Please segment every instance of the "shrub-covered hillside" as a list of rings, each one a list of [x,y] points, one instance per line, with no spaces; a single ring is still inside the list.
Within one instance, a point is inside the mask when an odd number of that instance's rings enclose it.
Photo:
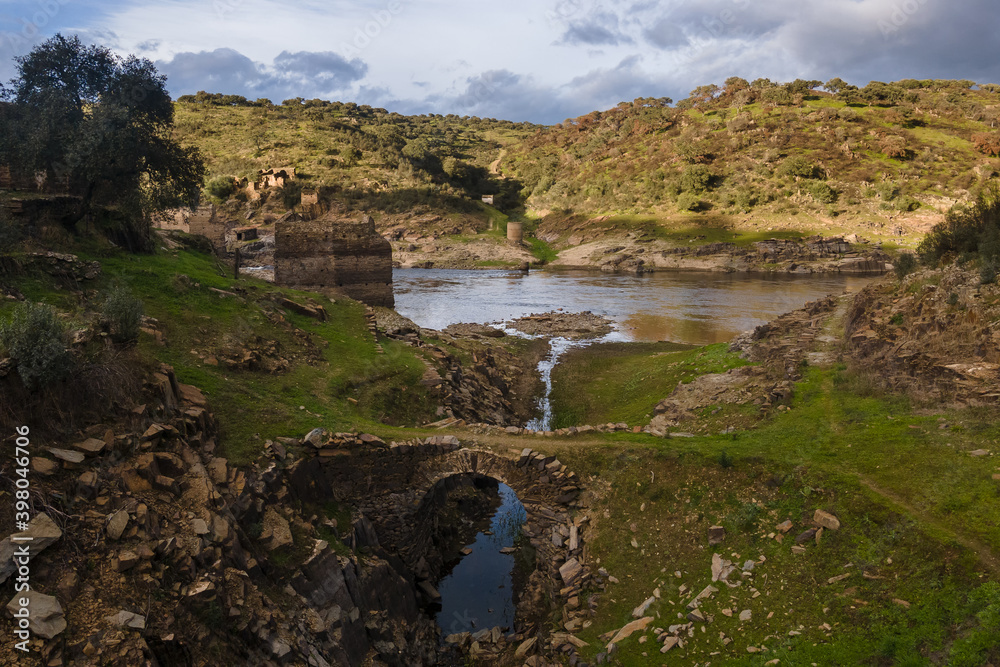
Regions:
[[[997,174],[1000,131],[994,129],[1000,111],[998,87],[965,81],[905,80],[889,84],[873,82],[860,89],[837,79],[827,82],[801,81],[781,85],[762,78],[751,83],[734,76],[722,86],[701,86],[673,107],[667,99],[640,98],[603,112],[596,111],[537,133],[506,154],[499,168],[522,182],[529,206],[536,209],[571,209],[582,212],[663,212],[705,210],[738,213],[764,208],[779,213],[802,207],[830,216],[847,211],[885,216],[914,211],[923,206],[944,207],[968,196]]]
[[[321,196],[361,208],[402,213],[422,204],[438,210],[463,211],[480,210],[476,203],[482,194],[506,194],[505,204],[516,207],[519,187],[491,175],[489,167],[505,147],[516,144],[539,129],[527,123],[447,115],[406,116],[363,105],[296,98],[276,105],[264,99],[252,103],[239,96],[202,93],[181,97],[176,104],[175,136],[185,145],[197,146],[205,155],[207,170],[207,193],[220,201],[232,194],[231,178],[255,178],[257,170],[294,165],[299,179],[287,188],[289,204],[296,201],[300,187],[320,189]]]

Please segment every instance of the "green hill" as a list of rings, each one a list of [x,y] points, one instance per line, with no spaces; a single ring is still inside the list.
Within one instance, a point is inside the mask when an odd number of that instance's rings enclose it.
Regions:
[[[259,169],[290,164],[302,175],[296,187],[316,187],[325,198],[354,208],[386,212],[462,212],[486,220],[491,213],[477,203],[481,194],[498,193],[497,208],[517,217],[537,221],[553,240],[571,227],[603,215],[645,215],[663,226],[742,227],[752,217],[760,228],[853,231],[885,239],[902,236],[914,241],[954,203],[972,198],[981,187],[1000,173],[1000,132],[994,129],[1000,109],[996,86],[946,80],[905,80],[889,84],[874,82],[860,89],[835,79],[821,87],[817,80],[778,84],[765,79],[749,82],[733,77],[723,86],[701,86],[675,105],[667,98],[641,98],[549,127],[451,115],[407,116],[349,103],[289,100],[279,105],[220,95],[185,96],[177,104],[177,138],[202,150],[207,160],[209,178],[251,176]]]

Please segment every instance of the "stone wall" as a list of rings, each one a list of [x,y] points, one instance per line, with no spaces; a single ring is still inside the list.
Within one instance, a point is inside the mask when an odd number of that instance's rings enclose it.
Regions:
[[[309,288],[333,288],[370,305],[392,307],[394,303],[392,284],[392,257],[391,244],[376,233],[373,219],[367,215],[361,222],[347,221],[328,215],[313,221],[294,221],[278,222],[275,227],[275,282],[280,285]]]
[[[226,222],[217,218],[215,205],[207,205],[192,209],[182,208],[165,211],[154,217],[153,226],[159,229],[171,231],[177,231],[204,236],[209,239],[216,248],[221,248],[225,246]]]

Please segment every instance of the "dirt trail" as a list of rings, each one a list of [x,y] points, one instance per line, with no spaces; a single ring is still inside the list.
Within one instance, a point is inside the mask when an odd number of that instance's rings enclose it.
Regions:
[[[862,474],[851,471],[864,486],[900,511],[916,519],[923,525],[932,527],[935,531],[948,536],[951,540],[975,553],[981,564],[991,571],[994,575],[1000,575],[1000,556],[990,547],[976,538],[956,532],[942,522],[931,515],[914,507],[896,493],[882,488]]]
[[[975,553],[982,565],[996,575],[1000,575],[1000,556],[988,545],[974,537],[959,533],[929,513],[918,509],[897,493],[883,488],[860,472],[838,468],[839,472],[856,476],[864,486],[898,511],[915,519],[921,524],[928,526],[951,540]],[[820,343],[808,356],[810,363],[820,367],[829,367],[836,359],[836,348],[843,338],[844,320],[850,302],[850,298],[842,298],[833,314],[823,324],[821,333],[816,340]],[[831,430],[838,430],[836,423],[831,418],[830,425]],[[832,389],[832,378],[827,378],[828,389]],[[829,390],[826,394],[827,401],[830,395]],[[832,410],[828,410],[828,414],[833,414]]]

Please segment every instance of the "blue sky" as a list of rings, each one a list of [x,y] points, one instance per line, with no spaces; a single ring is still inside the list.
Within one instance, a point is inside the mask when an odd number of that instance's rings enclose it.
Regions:
[[[983,83],[1000,81],[1000,15],[992,0],[683,0],[616,2],[581,0],[507,0],[501,4],[479,0],[302,0],[283,2],[273,0],[0,0],[0,81],[15,76],[14,58],[57,31],[151,59],[168,78],[168,87],[175,96],[204,90],[280,100],[295,97],[353,101],[404,113],[449,113],[553,123],[641,96],[684,98],[697,85],[722,82],[728,76],[777,80],[843,78],[855,84],[904,78],[961,78]]]

